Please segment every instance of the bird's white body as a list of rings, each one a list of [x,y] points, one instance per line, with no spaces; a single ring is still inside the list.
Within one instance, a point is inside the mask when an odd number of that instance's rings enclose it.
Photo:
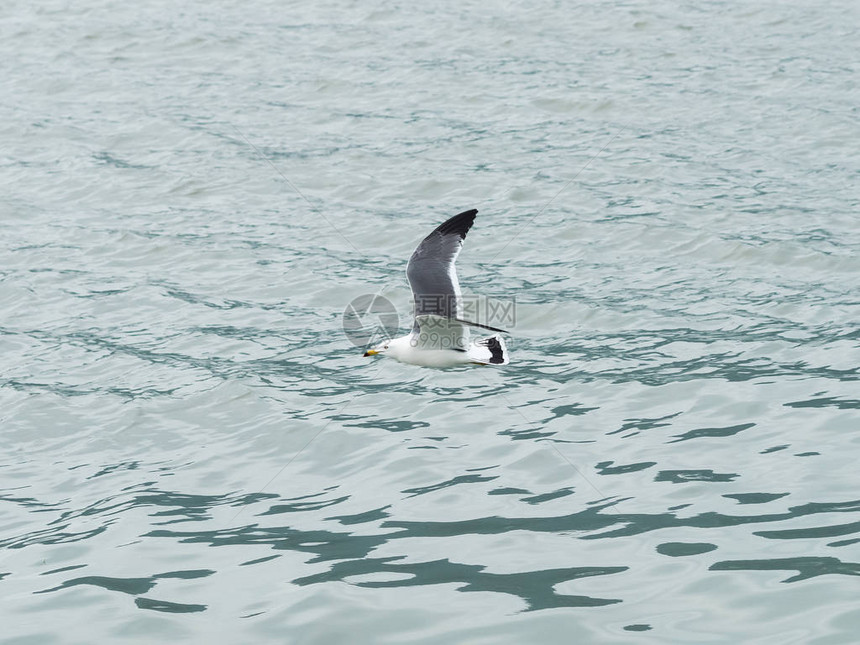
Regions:
[[[387,342],[380,352],[401,362],[425,367],[440,368],[453,367],[471,364],[489,365],[494,352],[485,343],[492,341],[499,343],[501,348],[500,352],[504,357],[504,362],[495,364],[507,364],[507,352],[503,341],[499,336],[495,336],[470,343],[465,350],[457,349],[435,349],[419,347],[414,334],[410,334],[405,336],[393,339]]]
[[[393,339],[388,342],[388,349],[383,353],[401,362],[426,367],[442,368],[468,364],[474,362],[467,351],[447,349],[428,349],[416,347],[413,334]]]

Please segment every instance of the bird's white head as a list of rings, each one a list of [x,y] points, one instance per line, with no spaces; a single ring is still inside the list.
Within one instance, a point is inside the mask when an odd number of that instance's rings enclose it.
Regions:
[[[369,349],[364,353],[364,357],[373,356],[383,354],[389,350],[390,346],[390,342],[387,340]]]
[[[365,352],[364,356],[387,355],[400,361],[405,351],[406,353],[410,348],[411,335],[407,335],[402,337],[389,339],[378,344]]]

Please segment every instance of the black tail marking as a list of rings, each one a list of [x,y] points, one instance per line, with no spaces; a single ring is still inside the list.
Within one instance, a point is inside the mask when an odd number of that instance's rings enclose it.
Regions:
[[[499,339],[495,337],[490,337],[481,342],[481,344],[486,346],[490,350],[491,354],[489,361],[490,364],[504,364],[504,351]]]

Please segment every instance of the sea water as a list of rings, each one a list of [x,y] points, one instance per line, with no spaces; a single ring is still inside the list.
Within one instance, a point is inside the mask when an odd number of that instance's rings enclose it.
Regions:
[[[11,2],[0,10],[0,599],[0,643],[158,643],[853,643],[860,631],[860,330],[860,188],[857,49],[860,6],[855,2],[755,4],[737,2],[373,3],[344,2]],[[505,304],[507,337],[512,363],[504,368],[424,369],[363,355],[342,328],[345,307],[362,294],[381,294],[396,307],[401,334],[412,325],[405,262],[422,237],[452,214],[480,209],[457,264],[464,292]]]

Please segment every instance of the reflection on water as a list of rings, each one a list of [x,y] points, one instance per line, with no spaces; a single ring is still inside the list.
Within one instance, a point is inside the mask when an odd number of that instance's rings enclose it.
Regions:
[[[787,511],[753,515],[738,515],[710,512],[693,515],[668,512],[647,514],[619,512],[630,500],[616,500],[595,504],[573,513],[556,516],[486,516],[457,521],[405,521],[393,519],[388,505],[356,514],[324,517],[327,528],[299,529],[299,518],[285,525],[269,526],[259,523],[209,530],[155,528],[139,536],[144,540],[161,540],[218,547],[267,547],[277,551],[303,552],[308,563],[332,563],[319,573],[297,577],[291,583],[302,586],[339,581],[367,588],[400,587],[454,583],[460,592],[489,591],[521,597],[526,611],[559,607],[598,607],[624,600],[556,592],[556,585],[584,578],[625,573],[632,565],[608,562],[606,566],[579,566],[503,574],[491,572],[486,564],[459,562],[455,557],[417,562],[407,546],[413,539],[454,540],[467,536],[543,533],[567,536],[575,540],[602,540],[627,538],[649,532],[693,528],[709,531],[696,533],[701,539],[711,534],[718,543],[724,527],[783,523],[810,516],[860,512],[860,502],[811,503],[790,507]],[[144,508],[152,526],[210,522],[217,507],[240,508],[276,500],[267,510],[256,512],[257,517],[327,513],[349,499],[349,495],[335,495],[336,488],[289,501],[272,494],[220,496],[191,495],[151,488],[105,499],[82,510],[62,513],[43,530],[1,541],[0,548],[20,549],[33,544],[59,544],[88,540],[109,528],[119,513]],[[716,561],[708,555],[710,571],[763,570],[798,571],[783,582],[796,582],[824,574],[860,575],[860,564],[833,557],[802,557]],[[66,578],[62,583],[34,593],[59,592],[78,585],[90,585],[139,597],[151,591],[161,579],[197,579],[217,573],[210,569],[172,571],[139,578],[120,578],[92,575]],[[860,529],[860,521],[801,529],[752,531],[752,535],[778,540],[855,535]],[[671,557],[707,555],[719,548],[715,543],[668,542],[657,545],[656,552]],[[138,607],[168,612],[197,612],[206,610],[206,605],[174,603],[142,597],[135,599]],[[493,489],[492,494],[524,495],[519,500],[531,505],[571,494],[570,490],[559,491],[540,500],[526,491]],[[783,496],[776,494],[729,495],[743,504],[765,504]],[[75,519],[84,516],[100,517],[103,524],[88,531],[68,531]],[[42,505],[31,499],[6,497],[2,499],[33,511]],[[456,483],[452,480],[418,491],[409,488],[400,492],[409,496],[443,489]],[[78,570],[89,565],[79,564],[42,572],[51,576]],[[241,563],[245,566],[271,566],[272,555]],[[497,478],[476,476],[459,481],[464,484],[492,481]],[[383,548],[388,552],[402,550],[403,555],[380,557],[373,555]],[[855,539],[831,542],[828,546],[843,546],[860,541]],[[676,481],[721,481],[713,478],[688,477]],[[575,542],[569,542],[571,558],[577,560]]]

